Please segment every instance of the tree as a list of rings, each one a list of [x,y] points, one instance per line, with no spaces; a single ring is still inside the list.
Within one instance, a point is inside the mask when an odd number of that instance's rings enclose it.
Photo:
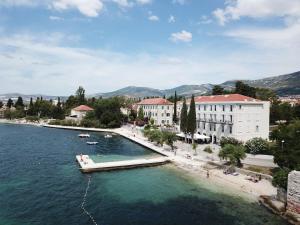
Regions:
[[[2,101],[0,101],[0,110],[3,106],[4,105]]]
[[[177,138],[176,134],[172,132],[164,131],[162,134],[164,142],[169,146],[170,146],[173,151],[174,149],[174,142],[176,142]]]
[[[241,145],[237,145],[227,144],[220,150],[219,155],[219,157],[223,159],[229,160],[232,165],[236,165],[236,166],[240,167],[242,166],[241,161],[243,159],[247,156],[246,155],[244,147]]]
[[[76,97],[79,105],[85,104],[86,103],[85,94],[85,89],[81,86],[80,85],[76,92]]]
[[[11,108],[14,104],[12,99],[10,98],[9,98],[6,105],[8,108]]]
[[[34,111],[34,107],[33,100],[31,97],[30,100],[29,106],[27,111],[27,115],[30,116],[36,116]]]
[[[15,104],[15,107],[19,109],[23,109],[24,107],[24,105],[22,97],[19,96]]]
[[[140,106],[138,112],[138,119],[143,120],[144,120],[144,112],[142,106]]]
[[[300,169],[300,143],[299,139],[300,135],[300,120],[296,120],[291,123],[292,124],[286,125],[281,125],[275,130],[271,133],[271,139],[275,141],[275,143],[273,147],[274,157],[274,162],[278,164],[281,168],[287,168],[291,170],[298,169]]]
[[[177,124],[178,120],[177,115],[177,94],[175,90],[174,101],[174,106],[173,119],[173,123],[176,124]]]
[[[185,135],[185,143],[187,140],[187,122],[188,118],[187,113],[187,108],[186,101],[184,98],[183,105],[181,110],[180,119],[180,131],[184,133]]]
[[[247,141],[245,144],[245,149],[247,153],[254,154],[270,154],[268,141],[262,138],[252,138],[252,139]]]
[[[59,119],[61,120],[65,118],[64,109],[63,111],[61,104],[59,96],[58,98],[58,102],[56,106],[54,107],[52,115],[54,119]]]
[[[194,97],[193,94],[191,100],[190,104],[190,108],[188,113],[187,126],[187,132],[190,133],[192,140],[192,145],[194,142],[194,134],[196,131],[196,110]]]
[[[290,171],[289,169],[285,168],[280,168],[280,169],[276,171],[273,175],[272,183],[274,186],[278,186],[285,189],[285,190],[287,189],[288,179],[288,175]]]
[[[251,97],[255,98],[256,96],[256,90],[255,88],[243,83],[242,81],[237,81],[235,87],[235,93]]]
[[[220,144],[222,148],[227,144],[237,145],[241,145],[244,144],[240,141],[234,138],[230,137],[222,137],[220,141]]]
[[[220,95],[224,94],[224,88],[219,85],[215,85],[212,90],[212,95]]]

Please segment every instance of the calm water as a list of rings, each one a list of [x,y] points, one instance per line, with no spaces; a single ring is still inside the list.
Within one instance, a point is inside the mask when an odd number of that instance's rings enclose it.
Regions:
[[[82,140],[77,137],[78,131],[59,130],[27,126],[7,125],[0,124],[0,225],[92,225],[91,221],[82,211],[80,207],[88,179],[88,175],[81,174],[74,159],[76,154],[93,154],[97,160],[138,158],[143,156],[154,157],[154,153],[119,136],[115,136],[110,139],[105,139],[101,133],[93,133],[91,139],[100,142],[98,146],[89,146]],[[215,225],[240,225],[244,224],[263,225],[286,224],[281,219],[273,215],[255,203],[251,203],[238,197],[217,193],[214,188],[203,182],[197,183],[182,172],[170,166],[100,173],[93,173],[90,189],[88,193],[86,207],[92,214],[99,225],[188,225],[192,224]]]

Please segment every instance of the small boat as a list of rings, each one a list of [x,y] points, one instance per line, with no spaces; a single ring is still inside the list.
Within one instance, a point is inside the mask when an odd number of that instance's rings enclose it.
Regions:
[[[95,142],[85,142],[89,145],[96,145],[100,142],[93,141]]]
[[[89,138],[91,136],[88,134],[79,134],[78,137],[83,138]]]
[[[103,136],[106,138],[112,138],[112,135],[106,134],[108,135]]]

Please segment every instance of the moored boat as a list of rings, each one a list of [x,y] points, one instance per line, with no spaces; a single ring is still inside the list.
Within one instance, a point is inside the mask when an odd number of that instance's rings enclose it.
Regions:
[[[91,136],[88,134],[79,134],[78,137],[83,138],[89,138]]]

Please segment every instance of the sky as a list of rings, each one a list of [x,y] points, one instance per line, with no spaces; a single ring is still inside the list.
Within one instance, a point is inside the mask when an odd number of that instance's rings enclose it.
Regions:
[[[255,79],[300,71],[300,0],[0,0],[0,93],[11,93],[61,95],[73,94],[79,85],[83,86],[88,94],[108,92],[128,86],[141,86],[164,89],[186,84],[201,84],[210,83],[217,84],[234,79]]]

